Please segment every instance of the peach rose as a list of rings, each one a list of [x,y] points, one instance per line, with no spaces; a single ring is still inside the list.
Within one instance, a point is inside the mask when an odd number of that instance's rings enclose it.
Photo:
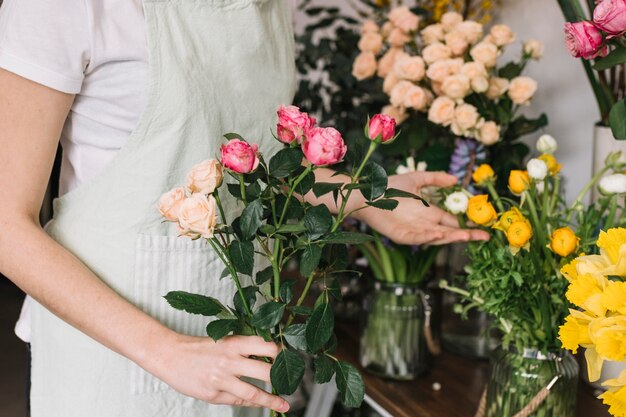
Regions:
[[[375,21],[371,20],[366,20],[361,27],[361,34],[364,34],[370,32],[379,32],[380,30],[379,26],[378,25]]]
[[[194,194],[189,198],[185,199],[180,208],[179,215],[179,230],[180,234],[189,237],[196,238],[200,237],[209,239],[213,237],[214,229],[217,223],[217,219],[216,202],[213,196],[207,196],[203,194]]]
[[[442,96],[438,97],[433,101],[428,113],[428,120],[436,124],[445,126],[449,126],[452,122],[454,118],[456,102],[446,96]]]
[[[441,87],[444,94],[450,98],[454,100],[458,100],[463,98],[469,94],[471,90],[470,80],[465,76],[461,74],[450,76],[444,80]]]
[[[387,37],[387,41],[394,47],[402,47],[410,41],[411,37],[405,32],[399,28],[393,28]]]
[[[396,120],[396,124],[400,124],[404,122],[408,117],[406,110],[402,107],[396,107],[392,105],[387,105],[381,110],[381,114],[384,114],[389,116]]]
[[[462,15],[456,12],[445,12],[442,16],[440,21],[444,29],[444,30],[448,32],[452,30],[464,20]]]
[[[469,45],[464,34],[458,31],[454,30],[445,35],[445,41],[446,45],[450,48],[454,56],[459,56],[464,54],[467,49]]]
[[[464,61],[462,58],[454,58],[446,60],[448,64],[449,68],[450,75],[455,75],[460,74],[463,67]]]
[[[428,68],[426,72],[427,77],[431,80],[437,82],[443,82],[448,76],[452,75],[450,71],[450,66],[448,60],[443,60],[432,63]]]
[[[380,31],[384,38],[387,38],[390,34],[394,27],[394,25],[390,22],[388,21],[384,23]]]
[[[508,45],[515,41],[515,35],[509,26],[502,24],[497,24],[491,27],[490,34],[492,40],[495,45],[500,47]]]
[[[441,87],[442,83],[443,82],[434,82],[434,80],[431,84],[431,88],[433,92],[436,96],[442,96],[444,95]]]
[[[443,41],[445,35],[443,27],[441,24],[431,24],[423,29],[420,33],[421,33],[422,39],[425,45],[429,45],[435,43]]]
[[[479,120],[480,116],[476,108],[472,105],[465,103],[460,105],[455,108],[454,118],[454,122],[462,131],[466,131],[471,129],[475,127]]]
[[[487,77],[487,72],[483,64],[479,62],[467,62],[463,64],[460,73],[467,77],[471,80],[477,77]]]
[[[483,34],[483,25],[477,22],[468,20],[460,23],[455,27],[455,31],[462,33],[469,44],[474,44],[482,38]]]
[[[376,72],[377,68],[377,64],[376,59],[374,53],[370,52],[361,52],[356,58],[353,64],[352,74],[356,79],[360,81],[372,77]]]
[[[487,78],[483,76],[478,76],[473,78],[472,77],[470,84],[471,84],[471,88],[474,92],[479,93],[484,93],[488,90],[489,86],[489,82]]]
[[[537,89],[537,82],[529,77],[521,76],[522,77],[517,77],[511,80],[508,91],[508,95],[515,104],[522,105],[527,105],[530,101]]]
[[[411,86],[406,93],[404,101],[404,105],[408,108],[411,108],[420,111],[425,109],[428,105],[430,101],[431,97],[425,89],[418,86]]]
[[[405,57],[409,57],[410,56],[400,48],[395,47],[389,49],[381,58],[378,63],[378,70],[377,75],[382,78],[386,77],[392,70],[397,60],[401,59]]]
[[[540,41],[533,39],[529,39],[524,43],[523,48],[525,54],[531,58],[535,60],[539,60],[543,57],[544,49],[544,45]]]
[[[442,43],[434,43],[425,47],[422,52],[422,56],[424,60],[429,65],[437,61],[450,58],[452,55],[452,50],[447,46]]]
[[[365,32],[358,43],[358,49],[363,52],[371,52],[377,54],[381,51],[383,44],[383,39],[382,35],[376,32]]]
[[[390,103],[396,107],[400,107],[404,106],[405,98],[410,88],[414,87],[414,84],[406,80],[402,80],[397,83],[391,91],[390,98]]]
[[[397,60],[394,66],[394,72],[399,78],[411,81],[419,81],[423,79],[425,75],[425,64],[423,59],[418,56],[413,57],[404,57],[401,59]]]
[[[186,193],[184,187],[178,187],[169,191],[161,196],[158,202],[157,208],[159,212],[166,220],[174,222],[178,221],[178,219],[180,208],[183,202],[186,198]]]
[[[500,140],[500,128],[494,121],[488,121],[483,123],[477,133],[476,138],[478,141],[488,146],[492,145],[496,143]]]
[[[393,25],[407,33],[416,31],[419,25],[419,17],[410,11],[408,7],[403,6],[392,9],[388,16]]]
[[[395,73],[391,73],[385,77],[383,84],[383,92],[388,95],[391,95],[391,92],[393,89],[402,79],[398,77]]]
[[[491,68],[496,65],[497,59],[499,52],[498,47],[492,43],[483,41],[471,48],[470,55],[474,61],[480,62],[487,68]]]
[[[493,77],[489,79],[489,85],[486,94],[487,98],[494,100],[500,97],[505,94],[509,87],[509,82],[507,79],[498,77]]]
[[[214,159],[208,159],[192,167],[191,171],[186,175],[187,183],[187,187],[191,193],[211,194],[222,184],[223,176],[221,163]]]

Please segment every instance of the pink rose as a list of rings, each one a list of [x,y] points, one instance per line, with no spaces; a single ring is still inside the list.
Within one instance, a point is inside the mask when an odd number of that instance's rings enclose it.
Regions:
[[[187,175],[187,187],[191,193],[211,194],[222,184],[223,176],[222,167],[218,161],[214,159],[206,160],[194,166],[191,171]]]
[[[601,33],[591,22],[583,21],[582,22],[570,23],[565,24],[566,45],[571,55],[577,58],[581,57],[585,59],[592,59],[603,54],[603,50],[602,46],[603,40]]]
[[[228,143],[221,146],[221,162],[224,167],[238,173],[243,174],[249,173],[257,169],[259,163],[258,148],[256,144],[251,145],[244,141],[237,139],[231,139]]]
[[[299,108],[295,106],[285,106],[281,105],[277,112],[278,116],[277,133],[278,138],[281,142],[289,144],[295,140],[297,140],[299,144],[306,131],[313,127],[316,123],[316,119],[311,117],[305,112],[301,112]]]
[[[336,129],[330,127],[326,128],[317,127],[312,129],[307,132],[306,137],[302,145],[302,150],[307,160],[316,166],[332,165],[342,161],[346,153],[347,148],[341,135]]]
[[[163,217],[169,221],[178,221],[179,212],[182,204],[186,197],[185,188],[179,187],[171,190],[161,196],[157,206],[160,213]]]
[[[618,35],[626,31],[626,0],[603,0],[598,3],[593,14],[593,20],[597,28],[611,35]]]
[[[213,196],[207,196],[203,194],[194,194],[189,198],[185,199],[181,205],[179,212],[179,231],[181,235],[194,238],[200,237],[207,238],[212,238],[217,221],[216,201]]]
[[[396,122],[394,118],[393,118],[388,115],[380,114],[375,114],[371,119],[369,123],[368,134],[370,139],[373,140],[377,139],[380,135],[383,143],[387,142],[393,139],[395,135]]]

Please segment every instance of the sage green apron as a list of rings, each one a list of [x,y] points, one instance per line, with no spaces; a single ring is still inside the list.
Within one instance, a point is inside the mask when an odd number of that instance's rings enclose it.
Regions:
[[[47,230],[51,236],[85,263],[106,283],[125,298],[176,331],[192,335],[203,335],[208,319],[176,311],[167,305],[163,297],[169,290],[182,290],[210,295],[230,304],[236,289],[228,279],[219,279],[223,266],[204,241],[178,238],[172,224],[163,222],[155,207],[161,194],[185,183],[185,173],[195,164],[207,158],[218,157],[223,133],[235,131],[259,145],[264,154],[271,155],[282,146],[272,136],[277,105],[292,101],[295,83],[293,36],[289,8],[285,0],[143,0],[149,56],[149,95],[146,109],[132,135],[104,172],[55,202],[55,216]],[[262,415],[261,411],[211,405],[179,394],[125,358],[104,347],[59,319],[37,303],[33,304],[31,417],[221,417]],[[226,213],[241,209],[232,200],[226,202]],[[77,298],[81,294],[66,294]]]

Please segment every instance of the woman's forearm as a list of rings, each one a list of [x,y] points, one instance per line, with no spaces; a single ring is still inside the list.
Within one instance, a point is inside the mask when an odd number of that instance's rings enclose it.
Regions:
[[[314,205],[326,205],[333,214],[337,214],[342,202],[341,196],[335,201],[331,192],[322,196],[318,197],[311,191],[305,195],[305,201]],[[314,171],[316,182],[339,183],[345,184],[350,183],[350,177],[344,174],[332,176],[337,172],[328,168],[319,168]],[[349,213],[362,208],[365,206],[365,201],[361,193],[357,191],[351,193],[350,197],[346,205],[345,213]]]

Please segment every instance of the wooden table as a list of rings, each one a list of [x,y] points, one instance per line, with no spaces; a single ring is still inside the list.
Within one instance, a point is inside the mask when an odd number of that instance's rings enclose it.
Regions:
[[[336,333],[339,340],[338,357],[351,363],[360,369],[365,381],[366,393],[375,403],[394,417],[473,417],[488,376],[488,362],[472,360],[445,352],[434,360],[429,374],[414,381],[400,382],[386,380],[367,373],[358,365],[358,324],[337,322]],[[593,397],[591,388],[580,381],[576,417],[608,417],[607,407],[602,405],[601,401]],[[432,388],[435,381],[442,385],[438,392]]]

